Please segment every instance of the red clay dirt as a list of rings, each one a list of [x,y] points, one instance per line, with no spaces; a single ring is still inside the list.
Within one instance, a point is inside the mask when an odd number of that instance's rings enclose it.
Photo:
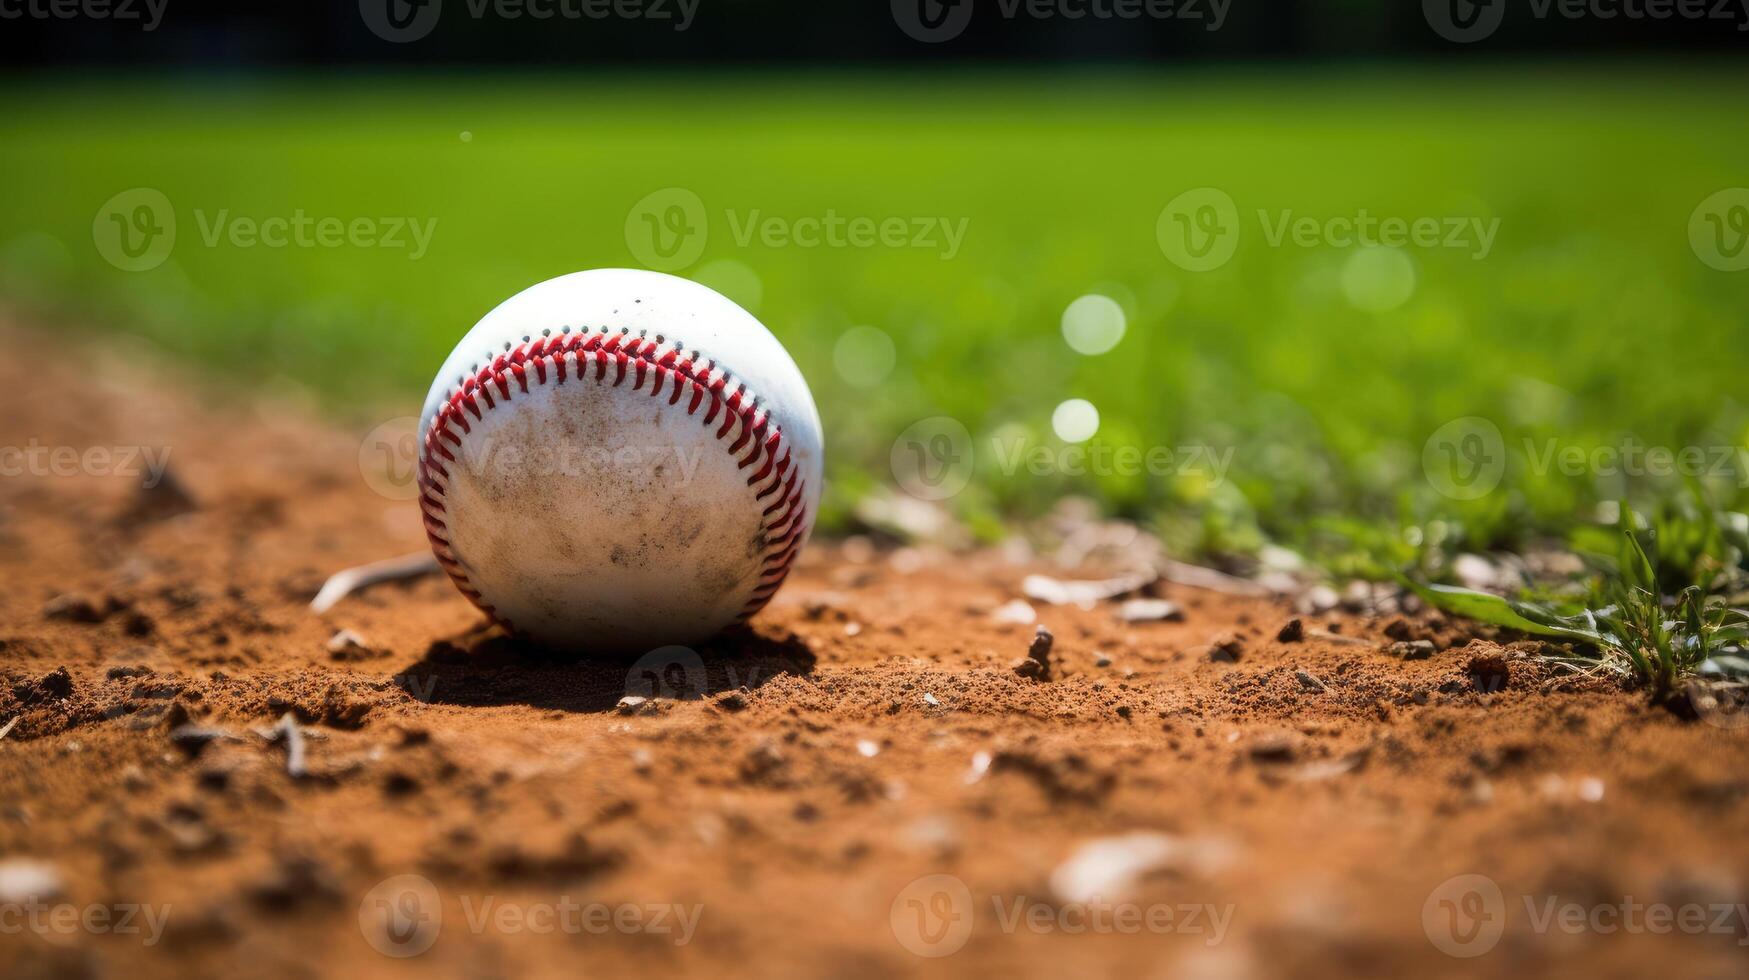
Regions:
[[[126,345],[54,342],[15,326],[0,332],[0,447],[167,447],[176,488],[142,491],[139,476],[27,473],[0,479],[0,722],[0,861],[0,977],[632,974],[858,976],[1015,973],[1254,978],[1437,975],[1742,976],[1749,846],[1744,730],[1681,718],[1606,680],[1563,675],[1504,638],[1427,614],[1295,613],[1293,603],[1154,583],[1143,590],[1181,605],[1182,620],[1126,623],[1111,600],[1083,608],[1032,603],[1055,641],[1034,668],[1024,666],[1035,626],[995,618],[1029,573],[1095,580],[1120,569],[1094,560],[1074,569],[1015,548],[965,553],[818,540],[752,628],[702,648],[705,696],[620,705],[652,682],[629,662],[557,659],[495,634],[443,577],[379,586],[316,616],[306,606],[330,572],[424,547],[415,504],[374,493],[360,472],[360,434],[320,420],[297,390],[222,388]],[[1706,909],[1707,927],[1656,931],[1644,908]],[[1391,653],[1402,637],[1434,641],[1424,660]]]

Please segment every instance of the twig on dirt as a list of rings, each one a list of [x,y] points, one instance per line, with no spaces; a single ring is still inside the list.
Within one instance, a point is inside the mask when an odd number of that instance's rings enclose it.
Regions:
[[[386,582],[412,580],[438,571],[440,567],[434,555],[429,550],[347,569],[333,575],[326,581],[310,604],[309,610],[318,615],[326,612],[340,601],[355,592]]]
[[[1161,577],[1174,584],[1232,595],[1254,597],[1267,597],[1275,594],[1271,589],[1250,580],[1237,577],[1213,569],[1161,558],[1157,564]]]
[[[295,779],[302,779],[307,773],[304,736],[294,714],[288,710],[271,729],[257,730],[257,734],[271,742],[283,745],[286,752],[286,768],[288,775]]]
[[[1096,603],[1138,590],[1154,581],[1158,577],[1150,573],[1136,573],[1103,580],[1062,580],[1039,574],[1027,575],[1022,584],[1022,591],[1029,598],[1055,605],[1076,605],[1090,610]]]
[[[22,715],[14,717],[3,726],[5,727],[0,727],[0,739],[4,739],[10,732],[20,719]]]
[[[1305,630],[1304,635],[1309,638],[1340,645],[1371,646],[1377,646],[1374,642],[1363,638],[1348,636],[1317,630]]]

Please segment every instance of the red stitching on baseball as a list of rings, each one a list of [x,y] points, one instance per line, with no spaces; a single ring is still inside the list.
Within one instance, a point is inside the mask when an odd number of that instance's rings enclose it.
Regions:
[[[651,398],[660,393],[666,376],[673,375],[673,390],[667,404],[676,406],[689,385],[693,394],[684,411],[692,418],[708,396],[711,402],[700,424],[709,429],[721,408],[724,420],[712,435],[721,443],[740,421],[740,436],[725,448],[743,471],[764,457],[764,464],[745,479],[748,487],[758,487],[755,502],[776,496],[762,511],[762,531],[767,542],[753,590],[735,621],[744,622],[765,606],[786,578],[808,529],[804,485],[779,428],[741,383],[728,395],[729,373],[707,358],[701,370],[678,343],[658,355],[662,345],[622,333],[565,333],[558,337],[543,336],[492,357],[487,366],[461,381],[436,414],[425,436],[417,475],[426,532],[438,560],[460,592],[496,622],[513,631],[513,625],[481,597],[446,537],[445,495],[450,473],[434,456],[455,464],[457,458],[441,442],[463,446],[451,425],[470,435],[469,415],[483,419],[478,394],[488,410],[512,401],[512,378],[524,394],[530,392],[526,365],[533,364],[537,384],[547,384],[547,367],[553,367],[556,385],[566,383],[568,360],[576,359],[576,379],[587,380],[586,361],[595,362],[595,382],[604,383],[609,359],[615,362],[614,387],[625,381],[627,363],[635,365],[632,390],[642,389],[647,370],[652,377]],[[739,454],[748,445],[752,446],[743,460]]]

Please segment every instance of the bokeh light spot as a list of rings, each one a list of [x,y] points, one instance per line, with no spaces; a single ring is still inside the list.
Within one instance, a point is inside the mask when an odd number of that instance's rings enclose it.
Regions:
[[[1358,309],[1376,313],[1389,311],[1403,305],[1414,293],[1416,286],[1416,271],[1412,259],[1401,250],[1387,247],[1368,247],[1355,252],[1344,265],[1341,277],[1342,289],[1350,304]]]
[[[1053,412],[1052,427],[1058,438],[1069,443],[1085,442],[1097,433],[1099,425],[1099,414],[1097,408],[1090,402],[1084,399],[1070,399],[1059,404]]]
[[[845,331],[838,339],[834,347],[834,364],[840,376],[853,387],[867,388],[877,386],[888,377],[896,364],[896,348],[891,338],[884,332],[872,326],[857,326]]]
[[[1122,307],[1115,300],[1103,295],[1087,294],[1072,301],[1063,314],[1061,327],[1064,338],[1071,348],[1081,354],[1090,356],[1106,353],[1120,342],[1126,330],[1126,317]]]

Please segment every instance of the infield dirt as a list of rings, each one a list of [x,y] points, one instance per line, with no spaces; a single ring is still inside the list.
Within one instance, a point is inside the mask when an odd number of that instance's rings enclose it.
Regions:
[[[1134,570],[1133,552],[1093,550],[1069,568],[1052,547],[951,552],[853,539],[812,543],[785,589],[749,629],[697,650],[703,696],[622,702],[627,694],[663,693],[635,663],[554,658],[495,634],[442,576],[376,587],[316,616],[306,606],[332,571],[423,548],[416,506],[375,493],[360,473],[361,429],[335,428],[293,387],[213,383],[129,346],[49,336],[14,325],[0,332],[0,446],[78,449],[83,473],[21,472],[0,484],[0,911],[0,976],[626,975],[631,974],[858,976],[1015,973],[1255,978],[1438,975],[1739,976],[1748,959],[1749,812],[1744,730],[1679,717],[1608,681],[1560,673],[1508,636],[1390,607],[1302,614],[1291,597],[1248,597],[1153,581],[1133,593],[1178,604],[1179,618],[1130,623],[1116,601],[1031,607],[1054,635],[1045,670],[1023,666],[1036,627],[1013,605],[1028,574],[1095,581]],[[133,446],[168,452],[168,478],[150,491],[118,461]],[[405,874],[423,879],[423,906],[404,896]],[[405,915],[386,936],[379,899]]]

